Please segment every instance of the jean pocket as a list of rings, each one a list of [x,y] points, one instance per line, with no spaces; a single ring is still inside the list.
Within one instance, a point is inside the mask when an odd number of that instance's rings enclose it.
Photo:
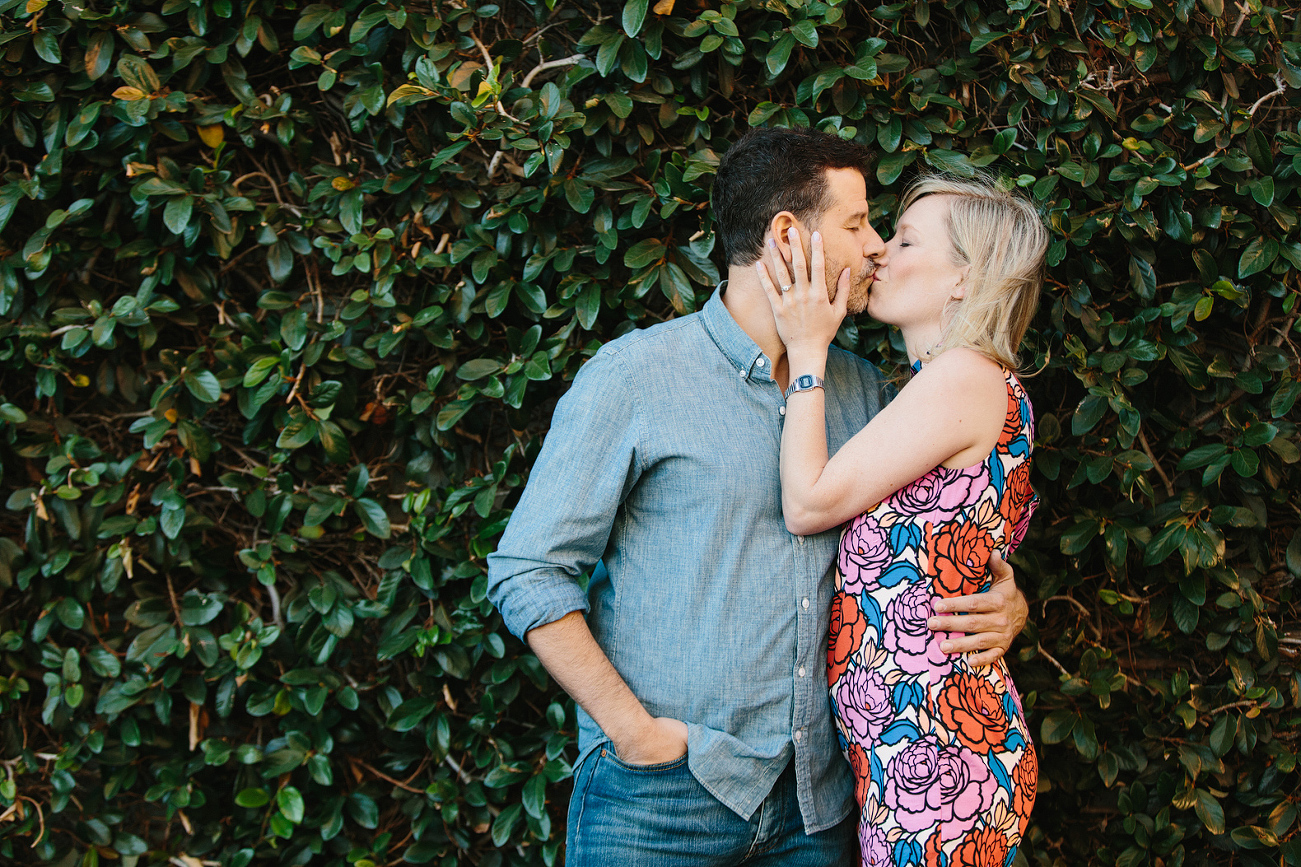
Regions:
[[[607,745],[599,750],[602,756],[609,759],[611,764],[623,770],[635,773],[646,774],[665,773],[679,769],[686,766],[688,759],[688,754],[684,754],[678,758],[667,762],[645,765],[628,763],[618,757],[612,746]]]

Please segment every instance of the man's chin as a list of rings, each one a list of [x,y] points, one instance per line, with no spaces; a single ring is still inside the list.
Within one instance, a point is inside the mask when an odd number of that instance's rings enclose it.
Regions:
[[[847,313],[850,315],[858,315],[864,312],[869,304],[871,281],[865,287],[858,291],[852,293],[847,303]]]

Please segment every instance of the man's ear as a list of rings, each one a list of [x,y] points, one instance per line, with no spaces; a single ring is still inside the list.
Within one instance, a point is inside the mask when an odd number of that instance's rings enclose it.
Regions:
[[[799,228],[799,222],[790,211],[781,211],[771,219],[769,226],[770,236],[775,239],[779,250],[786,261],[791,261],[791,253],[788,232],[791,227]]]

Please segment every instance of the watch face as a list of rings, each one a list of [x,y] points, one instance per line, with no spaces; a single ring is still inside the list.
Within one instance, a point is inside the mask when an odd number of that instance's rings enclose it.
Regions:
[[[799,377],[797,381],[799,388],[804,389],[811,388],[814,383],[814,376],[805,374]]]

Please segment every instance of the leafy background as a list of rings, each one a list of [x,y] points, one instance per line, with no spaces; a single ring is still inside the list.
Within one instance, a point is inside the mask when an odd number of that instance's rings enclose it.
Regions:
[[[1040,427],[1035,482],[1045,501],[1017,564],[1033,610],[1015,667],[1041,747],[1040,801],[1019,864],[1301,864],[1295,768],[1301,707],[1296,580],[1301,571],[1297,419],[1301,16],[1256,0],[1115,0],[858,3],[550,0],[302,3],[265,0],[0,0],[0,471],[7,508],[0,517],[0,858],[24,864],[557,864],[574,736],[573,710],[484,600],[484,569],[566,381],[604,339],[698,308],[718,276],[707,199],[718,156],[748,124],[814,125],[874,145],[878,225],[888,228],[901,186],[916,167],[987,168],[1011,179],[1044,208],[1053,230],[1049,284],[1027,351]],[[842,344],[896,362],[901,348],[886,330],[862,320],[842,329]]]

